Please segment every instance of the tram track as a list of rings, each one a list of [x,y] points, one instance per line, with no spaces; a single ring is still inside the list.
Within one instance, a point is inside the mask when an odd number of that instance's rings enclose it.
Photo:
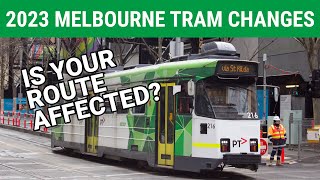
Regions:
[[[25,175],[27,175],[37,179],[46,179],[44,178],[43,178],[39,176],[34,174],[34,173],[26,171],[20,168],[18,168],[11,166],[1,163],[0,164],[0,165],[11,170],[21,173]]]
[[[1,133],[1,136],[6,137],[10,139],[20,140],[24,142],[29,142],[33,144],[34,145],[42,147],[49,149],[51,149],[51,146],[46,144],[40,143],[36,141],[34,141],[29,139],[16,136],[15,136],[8,134]],[[43,138],[45,138],[44,136]],[[49,138],[48,140],[50,140]]]
[[[52,164],[52,162],[51,162],[46,159],[41,159],[41,162],[37,159],[33,160],[31,158],[27,158],[22,156],[19,156],[14,158],[27,159],[28,163],[27,164],[30,165],[40,165],[44,167],[51,168],[56,171],[66,171],[70,173],[75,173],[83,175],[89,178],[94,176],[97,174],[86,172],[84,172],[68,166],[60,165],[62,164],[56,165]],[[25,143],[31,143],[31,145],[32,145],[47,149],[47,150],[51,150],[51,149],[50,145],[42,143],[37,142],[26,138],[14,136],[14,135],[1,132],[1,136],[12,140],[13,139],[21,141]],[[27,171],[20,168],[15,167],[6,163],[0,163],[0,165],[4,167],[31,177],[38,179],[53,179],[43,174],[41,176],[33,174],[35,173],[33,172]],[[23,150],[32,152],[32,150],[25,148],[21,150]],[[14,147],[16,146],[10,145],[8,145]],[[27,163],[20,163],[22,164],[26,164]],[[52,154],[54,153],[50,153],[48,154]],[[36,150],[35,153],[37,153]]]

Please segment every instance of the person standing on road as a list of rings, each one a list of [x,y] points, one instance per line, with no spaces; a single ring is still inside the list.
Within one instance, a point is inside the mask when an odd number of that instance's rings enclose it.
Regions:
[[[286,135],[286,131],[284,127],[280,122],[280,120],[279,116],[275,116],[273,119],[273,125],[270,126],[268,130],[268,137],[270,141],[271,143],[272,141],[273,147],[272,152],[270,158],[270,164],[268,165],[272,165],[274,158],[274,157],[277,152],[277,160],[276,164],[277,166],[281,166],[282,165],[280,159],[282,151],[282,148],[285,146],[287,138]]]

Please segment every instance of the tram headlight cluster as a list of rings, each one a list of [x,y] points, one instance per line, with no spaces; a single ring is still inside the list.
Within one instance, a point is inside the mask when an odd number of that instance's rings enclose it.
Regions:
[[[258,139],[250,139],[250,152],[258,152]]]
[[[227,138],[223,139],[220,139],[220,151],[223,152],[230,152],[230,139],[225,139]]]

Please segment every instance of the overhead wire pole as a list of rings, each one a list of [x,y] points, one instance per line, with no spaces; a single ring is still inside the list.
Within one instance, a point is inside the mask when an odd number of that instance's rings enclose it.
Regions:
[[[181,38],[179,37],[176,38],[175,49],[175,56],[181,56],[182,54],[180,50],[181,49],[180,45],[181,47]]]
[[[266,73],[266,66],[267,58],[267,54],[263,54],[263,119],[265,124],[268,124],[266,123],[267,121],[266,113],[267,109],[267,101],[266,103],[267,94],[266,89],[267,83],[266,78],[267,80]]]
[[[106,49],[106,39],[102,37],[101,40],[101,49]]]
[[[28,57],[26,52],[25,52],[28,48],[28,39],[26,38],[21,38],[20,51],[20,74],[22,70],[23,69],[27,67],[26,63],[27,65],[27,59]],[[19,110],[21,113],[22,107],[22,100],[23,96],[22,89],[22,76],[21,74],[19,85],[20,86],[19,91],[18,97],[19,99]]]
[[[20,89],[19,87],[19,96],[18,94],[19,102],[19,112],[20,110],[20,106],[22,106],[22,96],[23,98],[22,93],[22,76],[21,74],[19,85]],[[20,74],[22,71],[23,61],[23,57],[24,49],[23,44],[21,44],[19,49],[20,53],[19,51],[20,55]]]
[[[57,63],[60,59],[60,54],[61,40],[60,38],[56,38],[56,48],[57,54],[56,52],[57,58]]]

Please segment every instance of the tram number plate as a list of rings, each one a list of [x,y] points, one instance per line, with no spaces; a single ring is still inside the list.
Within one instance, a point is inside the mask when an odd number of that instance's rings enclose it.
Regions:
[[[171,159],[171,155],[163,154],[161,154],[161,159],[165,159],[170,160]]]
[[[210,129],[215,129],[215,124],[211,123],[207,123],[207,128]]]

